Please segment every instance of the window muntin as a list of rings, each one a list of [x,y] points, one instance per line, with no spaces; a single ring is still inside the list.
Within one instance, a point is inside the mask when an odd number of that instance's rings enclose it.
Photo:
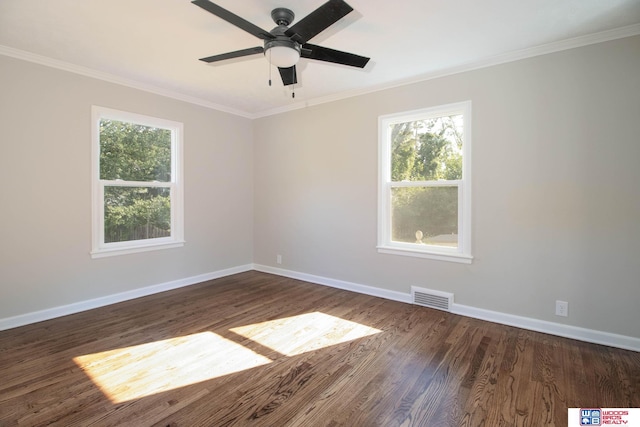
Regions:
[[[93,224],[93,257],[98,257],[180,246],[183,244],[181,159],[182,141],[182,123],[98,107],[93,107],[93,191],[94,195]]]
[[[380,117],[379,224],[378,248],[380,252],[433,258],[459,262],[470,262],[470,136],[471,102],[465,102]]]

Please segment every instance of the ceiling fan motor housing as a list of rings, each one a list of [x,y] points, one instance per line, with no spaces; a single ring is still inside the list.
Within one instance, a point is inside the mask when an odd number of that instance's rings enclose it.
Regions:
[[[271,16],[275,23],[279,26],[281,25],[288,26],[292,23],[296,15],[290,9],[284,8],[277,8],[272,10]]]

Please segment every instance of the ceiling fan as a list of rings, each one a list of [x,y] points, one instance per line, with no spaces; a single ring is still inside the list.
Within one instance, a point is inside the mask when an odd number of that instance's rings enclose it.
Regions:
[[[353,10],[344,0],[330,0],[312,12],[293,26],[289,27],[295,16],[291,10],[284,8],[276,8],[270,13],[277,26],[270,31],[266,31],[208,0],[193,0],[192,3],[264,41],[264,46],[259,46],[207,57],[199,60],[210,63],[262,53],[270,63],[278,67],[284,86],[297,83],[296,65],[300,57],[362,68],[367,64],[370,58],[311,44],[307,42]]]

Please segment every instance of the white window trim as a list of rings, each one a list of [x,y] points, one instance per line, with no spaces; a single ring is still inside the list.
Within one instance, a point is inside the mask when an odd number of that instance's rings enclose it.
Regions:
[[[183,165],[183,123],[97,106],[92,106],[92,249],[90,253],[92,258],[98,258],[180,247],[184,245]],[[104,243],[104,184],[112,181],[100,180],[100,128],[99,124],[101,119],[108,119],[133,123],[170,130],[172,134],[171,149],[172,162],[171,181],[167,183],[161,182],[125,182],[122,186],[155,186],[169,188],[171,193],[171,236],[159,238],[121,242]]]
[[[473,259],[471,247],[471,140],[472,125],[471,100],[439,106],[381,116],[378,121],[379,127],[379,146],[378,167],[379,171],[378,196],[378,243],[377,248],[379,253],[416,257],[453,262],[470,264]],[[450,115],[463,114],[464,119],[463,148],[463,163],[462,180],[452,181],[433,181],[401,182],[391,183],[391,152],[389,130],[390,125],[400,123]],[[458,185],[458,248],[453,248],[431,245],[422,245],[391,241],[391,187],[400,187],[449,186],[453,184]]]

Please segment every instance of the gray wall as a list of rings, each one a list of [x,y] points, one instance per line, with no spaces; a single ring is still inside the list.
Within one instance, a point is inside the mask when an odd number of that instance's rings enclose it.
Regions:
[[[458,304],[640,338],[640,131],[640,37],[633,37],[500,65],[254,120],[254,263],[406,293],[415,285],[454,293]],[[473,265],[467,265],[382,254],[376,252],[377,212],[377,116],[465,100],[473,101]],[[556,298],[570,302],[570,318],[554,316]],[[284,258],[281,266],[275,264],[278,252]]]
[[[253,121],[110,83],[0,56],[0,179],[0,319],[253,263],[406,293],[414,285],[454,292],[459,304],[640,338],[640,249],[640,37],[633,37],[487,68],[338,101]],[[466,100],[473,101],[473,265],[380,254],[376,252],[377,210],[377,121],[379,115]],[[90,258],[91,238],[90,113],[92,104],[184,122],[185,134],[185,247],[176,249],[100,259]],[[570,301],[570,318],[553,316],[555,299]],[[275,263],[278,252],[284,257],[282,266]]]
[[[73,303],[248,264],[252,262],[252,211],[253,197],[252,158],[252,136],[250,120],[125,87],[38,65],[0,56],[0,127],[2,131],[0,149],[0,319]],[[184,126],[185,234],[186,245],[182,248],[91,260],[91,108],[93,104],[183,122]]]

